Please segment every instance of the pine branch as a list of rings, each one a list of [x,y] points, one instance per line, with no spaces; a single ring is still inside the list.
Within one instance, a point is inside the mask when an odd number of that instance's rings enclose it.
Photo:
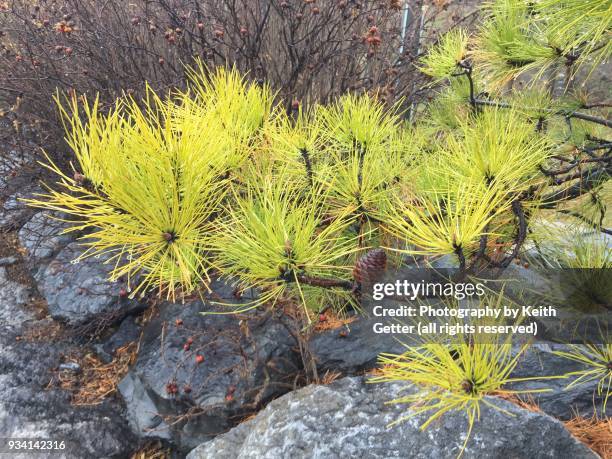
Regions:
[[[505,268],[517,257],[521,247],[525,240],[527,235],[527,220],[520,200],[514,200],[512,203],[512,210],[517,219],[517,232],[514,243],[514,247],[510,255],[506,257],[499,263],[500,267]]]
[[[313,170],[312,163],[309,152],[308,152],[307,148],[301,148],[300,153],[304,162],[308,180],[311,187],[313,186]]]
[[[557,207],[559,201],[569,200],[574,199],[587,193],[600,184],[605,180],[609,178],[611,171],[610,167],[597,169],[594,173],[591,168],[587,171],[583,171],[580,177],[580,181],[577,183],[557,191],[555,191],[543,197],[538,207],[541,209],[552,209]]]
[[[465,255],[461,246],[457,245],[456,247],[455,245],[454,251],[459,261],[459,270],[462,275],[465,272],[466,266],[466,260]]]
[[[592,228],[605,234],[612,235],[612,230],[601,227],[601,226],[585,216],[577,212],[565,209],[562,209],[558,212],[564,214],[569,215],[581,221]]]
[[[321,278],[305,275],[298,275],[297,278],[298,282],[309,285],[324,288],[332,288],[336,287],[346,290],[352,291],[354,287],[354,282],[346,280],[340,279],[325,278]]]
[[[568,118],[575,118],[601,125],[612,128],[612,120],[602,118],[591,115],[585,113],[567,110],[539,109],[553,115],[562,115]],[[504,102],[480,99],[475,99],[473,103],[477,105],[486,106],[492,106],[502,108],[520,108]]]
[[[472,76],[472,65],[466,61],[458,62],[458,66],[465,70],[460,74],[465,76],[468,80],[469,86],[469,98],[471,107],[473,111],[476,111],[477,107],[473,77]]]
[[[551,184],[558,186],[573,180],[580,179],[584,177],[588,177],[590,173],[594,172],[598,168],[592,168],[585,171],[578,170],[573,173],[567,175],[562,177],[556,178],[551,178]]]

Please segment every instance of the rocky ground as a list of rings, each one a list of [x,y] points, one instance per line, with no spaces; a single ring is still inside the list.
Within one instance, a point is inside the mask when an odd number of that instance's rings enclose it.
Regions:
[[[70,448],[60,458],[125,458],[152,445],[168,457],[211,458],[262,457],[349,457],[454,458],[465,440],[466,420],[461,414],[450,414],[423,432],[418,428],[423,419],[415,418],[388,429],[387,424],[400,417],[406,408],[384,403],[403,391],[413,391],[412,387],[400,384],[368,384],[364,373],[374,368],[379,352],[401,352],[403,346],[390,335],[373,335],[369,317],[316,333],[305,343],[282,314],[201,315],[213,307],[207,300],[197,299],[180,304],[147,300],[137,301],[127,299],[125,282],[107,282],[108,267],[101,258],[73,263],[83,250],[75,238],[82,235],[60,235],[66,225],[55,216],[31,211],[18,200],[39,190],[34,183],[0,203],[0,373],[0,437],[33,437],[69,440]],[[463,457],[589,458],[598,456],[570,434],[562,422],[578,413],[589,417],[595,408],[603,417],[602,398],[595,396],[595,383],[587,384],[568,391],[561,379],[546,383],[554,391],[538,396],[539,412],[533,412],[496,397],[487,400],[508,413],[486,407],[475,427]],[[517,366],[516,375],[557,374],[570,370],[568,363],[552,353],[554,346],[542,345],[532,348]],[[315,360],[318,374],[332,384],[305,384],[312,372],[306,371],[303,356],[304,345]],[[236,301],[229,286],[217,281],[213,287],[215,298]],[[541,387],[535,382],[527,382],[520,389]]]
[[[275,400],[254,418],[192,451],[188,459],[278,458],[283,457],[360,457],[375,458],[406,457],[422,459],[456,457],[464,441],[468,423],[461,413],[453,413],[441,419],[431,431],[423,431],[418,428],[427,418],[417,417],[406,421],[391,429],[386,426],[401,417],[405,410],[402,406],[384,403],[390,399],[413,391],[413,387],[398,383],[370,384],[362,377],[347,377],[326,386],[311,385]],[[527,457],[532,458],[597,458],[595,454],[571,436],[560,422],[545,414],[526,411],[509,402],[492,398],[488,400],[508,413],[502,412],[487,406],[480,412],[483,422],[476,423],[463,458]]]

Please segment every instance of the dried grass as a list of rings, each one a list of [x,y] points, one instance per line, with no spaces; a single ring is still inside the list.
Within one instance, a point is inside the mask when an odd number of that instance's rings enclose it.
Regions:
[[[321,332],[338,329],[351,323],[357,320],[357,316],[345,317],[340,316],[330,311],[329,311],[324,314],[324,319],[322,318],[319,319],[314,328],[314,332]]]
[[[72,393],[71,404],[78,406],[88,406],[101,404],[109,396],[116,392],[119,383],[134,362],[138,352],[138,343],[132,342],[118,349],[115,353],[116,357],[108,364],[104,364],[94,355],[90,353],[81,358],[74,357],[69,360],[78,364],[81,370],[77,372],[69,371],[56,371],[55,376],[46,388],[50,388],[55,385]]]
[[[586,418],[578,416],[564,423],[566,428],[570,431],[571,434],[591,449],[600,455],[604,459],[612,459],[612,419],[608,418],[602,419],[596,416],[590,418]]]
[[[22,340],[31,342],[36,341],[43,341],[47,342],[58,341],[66,336],[65,326],[61,324],[61,323],[50,318],[46,318],[31,325],[26,327],[22,335],[17,337],[17,341]],[[46,303],[44,303],[44,307],[46,308]],[[42,303],[39,307],[43,307]]]
[[[601,419],[596,416],[589,418],[578,416],[568,421],[564,422],[565,426],[570,433],[588,447],[600,455],[604,459],[612,459],[612,418]],[[533,412],[543,412],[531,395],[524,396],[519,396],[515,394],[499,393],[494,395],[498,397],[511,402],[526,410]]]
[[[130,456],[130,459],[171,459],[171,451],[169,448],[165,448],[161,441],[157,440],[157,441],[148,442],[140,449]]]
[[[322,385],[326,385],[330,384],[344,375],[341,374],[343,373],[327,370],[325,374],[321,377],[320,378],[318,384]]]
[[[518,406],[531,412],[543,412],[539,406],[534,398],[532,394],[521,394],[521,395],[510,393],[495,393],[491,394],[497,397],[508,401]]]

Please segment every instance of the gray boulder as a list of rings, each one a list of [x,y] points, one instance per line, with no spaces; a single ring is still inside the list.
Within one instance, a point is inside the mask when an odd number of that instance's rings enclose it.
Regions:
[[[414,343],[413,339],[418,338],[416,335],[410,336],[400,334],[374,333],[374,325],[379,322],[384,325],[399,324],[410,324],[410,318],[376,317],[373,312],[376,306],[392,309],[408,306],[419,306],[426,303],[435,306],[441,305],[441,300],[434,298],[419,298],[413,302],[405,297],[388,297],[376,301],[372,295],[372,284],[365,284],[360,299],[360,313],[356,320],[344,327],[315,334],[309,341],[309,350],[316,361],[318,370],[323,372],[328,370],[348,375],[356,375],[375,367],[380,353],[403,353],[406,349],[404,343]],[[447,268],[448,262],[435,269],[425,268],[408,260],[398,268],[385,270],[377,281],[381,283],[393,283],[397,280],[404,280],[415,283],[424,282],[443,282],[452,275],[452,269]]]
[[[82,324],[102,315],[121,317],[129,312],[143,307],[138,301],[129,299],[122,294],[129,288],[125,282],[112,282],[107,279],[115,263],[105,263],[106,257],[97,258],[93,257],[87,258],[77,263],[74,261],[83,253],[84,249],[78,242],[73,242],[61,250],[53,260],[38,275],[38,289],[47,302],[50,315],[55,319],[74,325]]]
[[[338,458],[349,457],[372,458],[409,458],[413,459],[456,458],[465,440],[467,422],[464,413],[449,413],[424,431],[418,429],[427,417],[411,418],[389,429],[388,424],[407,414],[406,407],[384,403],[403,393],[414,391],[413,386],[398,383],[368,384],[362,377],[341,379],[328,386],[311,385],[286,395],[272,402],[254,418],[190,452],[187,459],[286,458]],[[504,400],[489,397],[488,401],[512,414],[512,416],[487,406],[482,407],[480,421],[475,424],[464,453],[463,458],[552,458],[564,459],[595,458],[599,457],[572,436],[560,422],[544,414],[526,411]]]
[[[393,353],[400,354],[405,351],[405,347],[399,340],[404,337],[387,334],[378,334],[373,332],[373,325],[377,322],[386,322],[377,318],[359,317],[358,319],[344,327],[316,334],[309,340],[309,349],[316,362],[319,372],[331,371],[340,372],[344,375],[355,375],[376,367],[378,357],[380,353]]]
[[[199,301],[186,304],[160,304],[159,315],[145,326],[136,363],[120,384],[119,389],[127,404],[130,424],[136,433],[142,437],[154,437],[170,440],[185,452],[234,426],[241,419],[259,409],[270,400],[292,389],[300,368],[294,350],[295,342],[289,331],[278,321],[269,315],[250,314],[239,317],[233,314],[201,315],[202,311],[212,310],[208,304]]]

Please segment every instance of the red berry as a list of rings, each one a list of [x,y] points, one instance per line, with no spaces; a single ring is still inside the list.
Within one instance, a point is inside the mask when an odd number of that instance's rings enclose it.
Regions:
[[[187,393],[187,394],[192,392],[192,390],[191,386],[187,385],[185,385],[183,389],[184,392]]]
[[[204,23],[200,21],[200,22],[197,23],[197,28],[201,30],[204,28]]]
[[[233,394],[234,394],[236,390],[236,386],[234,385],[230,385],[227,389],[225,400],[229,402],[230,401],[232,401],[234,397]]]
[[[175,320],[176,327],[177,326],[181,326],[183,324],[183,320],[179,318]]]
[[[325,313],[319,315],[319,320],[320,322],[324,322],[327,321],[327,317]]]
[[[378,30],[377,26],[372,26],[371,28],[370,26],[369,33],[372,35],[376,34],[378,31]]]
[[[316,7],[313,7],[311,11],[312,11],[313,14],[318,15],[320,13],[320,9],[319,8],[315,6]]]
[[[121,288],[119,291],[119,295],[122,299],[123,298],[127,297],[128,293],[126,289],[125,288]]]
[[[199,355],[196,355],[195,359],[197,364],[200,364],[204,362],[204,356],[197,354]]]
[[[293,110],[298,110],[300,106],[300,101],[296,99],[295,98],[292,102],[291,106]]]
[[[64,53],[68,56],[70,56],[72,54],[73,50],[71,47],[67,47],[64,49]]]
[[[223,38],[224,35],[224,31],[220,29],[216,29],[214,32],[215,36],[220,39]]]
[[[176,394],[178,391],[178,387],[176,383],[175,382],[171,382],[166,385],[166,392],[169,394]]]
[[[186,340],[186,343],[190,345],[193,344],[193,339],[194,338],[190,337]]]
[[[165,60],[164,58],[160,58],[159,57],[158,62],[160,65],[164,65],[165,64]]]
[[[241,27],[240,31],[241,35],[247,35],[248,33],[248,29],[245,27]]]
[[[183,348],[186,352],[190,350],[190,345],[186,343],[187,344],[184,344]]]

